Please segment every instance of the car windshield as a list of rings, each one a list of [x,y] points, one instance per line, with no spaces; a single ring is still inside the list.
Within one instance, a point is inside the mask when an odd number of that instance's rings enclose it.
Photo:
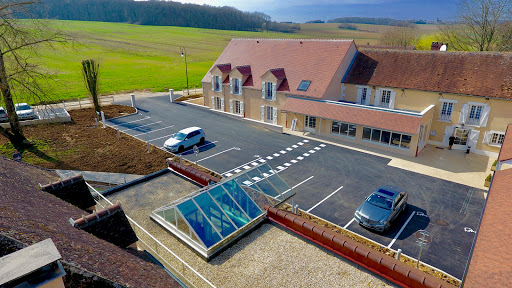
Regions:
[[[366,200],[370,203],[376,206],[386,209],[391,210],[392,206],[392,199],[384,197],[384,196],[377,194],[373,194],[369,196],[370,197]]]
[[[30,110],[31,109],[29,105],[20,105],[16,107],[16,111],[26,110]]]
[[[188,134],[186,134],[179,132],[177,133],[173,136],[172,137],[173,139],[180,140],[184,140],[187,135]]]

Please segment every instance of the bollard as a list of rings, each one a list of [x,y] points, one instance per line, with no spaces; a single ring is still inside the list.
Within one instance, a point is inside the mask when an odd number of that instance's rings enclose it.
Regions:
[[[150,144],[151,143],[147,142],[148,153],[150,153]]]
[[[105,116],[103,111],[101,111],[101,115],[103,126],[104,129],[106,126]]]
[[[298,215],[298,209],[299,205],[297,205],[299,204],[295,205],[295,213],[294,214]]]
[[[131,106],[135,108],[136,105],[135,100],[135,95],[134,94],[130,94],[131,98]]]
[[[401,256],[402,249],[398,249],[397,251],[396,258],[398,260],[400,260],[400,256]]]
[[[119,139],[120,137],[120,131],[121,130],[117,129],[117,135]]]
[[[98,119],[96,118],[94,118],[96,127],[97,129],[99,125],[98,123]]]
[[[170,99],[171,104],[173,101],[173,89],[169,89]]]

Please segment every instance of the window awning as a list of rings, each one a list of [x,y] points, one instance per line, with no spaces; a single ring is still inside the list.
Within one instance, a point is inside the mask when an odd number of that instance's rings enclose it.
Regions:
[[[422,118],[426,115],[419,112],[408,112],[399,110],[385,109],[377,107],[354,104],[339,102],[308,99],[292,97],[287,97],[281,112],[289,112],[306,115],[343,122],[381,129],[413,135],[418,133],[420,124],[422,123]]]

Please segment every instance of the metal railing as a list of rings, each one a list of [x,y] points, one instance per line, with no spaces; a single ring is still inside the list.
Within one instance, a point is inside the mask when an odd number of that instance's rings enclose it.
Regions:
[[[63,99],[62,103],[63,107],[68,110],[76,109],[80,109],[84,108],[93,107],[93,103],[91,99],[89,98],[80,98],[71,100],[64,101]],[[113,104],[114,100],[114,96],[101,96],[103,97],[99,97],[99,104],[102,105],[108,104],[109,105]]]
[[[194,95],[199,95],[203,93],[203,89],[201,88],[194,88],[192,89],[188,89],[190,90],[184,89],[182,90],[183,96]]]
[[[126,216],[140,241],[146,248],[150,250],[152,255],[160,261],[161,261],[165,268],[169,270],[188,287],[211,287],[216,288],[214,285],[187,263],[137,223],[127,215]],[[111,202],[95,189],[91,185],[87,184],[90,189],[97,204],[104,208],[105,208],[114,204]]]

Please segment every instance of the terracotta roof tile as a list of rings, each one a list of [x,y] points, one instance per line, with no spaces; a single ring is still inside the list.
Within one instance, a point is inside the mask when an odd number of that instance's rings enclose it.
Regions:
[[[512,199],[510,195],[512,184],[512,169],[509,169],[495,172],[488,195],[480,225],[474,246],[464,286],[469,288],[474,287],[509,287],[512,274],[512,270],[510,266],[512,262],[512,231],[510,228],[511,221],[509,215]]]
[[[281,67],[285,69],[291,93],[317,98],[322,98],[326,91],[341,63],[353,43],[353,40],[320,40],[280,39],[232,39],[215,62],[213,66],[223,63],[230,63],[234,66],[250,65],[253,77],[257,75],[251,86],[245,83],[243,87],[251,87],[257,89],[262,89],[260,76],[270,69],[277,67]],[[311,85],[307,91],[296,90],[302,80],[312,80]],[[210,72],[201,81],[211,83]]]
[[[293,97],[288,97],[282,109],[284,111],[307,115],[349,123],[404,133],[413,135],[416,134],[421,123],[422,117],[417,116],[400,114],[386,111],[361,108],[335,104],[314,100],[301,99]]]
[[[162,269],[156,265],[139,258],[112,244],[98,238],[86,232],[75,228],[69,224],[68,219],[83,212],[82,210],[46,192],[40,191],[37,187],[39,183],[46,183],[58,180],[57,175],[46,170],[16,162],[0,157],[0,221],[0,232],[28,244],[51,238],[61,255],[63,260],[81,268],[104,277],[121,285],[131,287],[180,287],[178,283]]]
[[[220,64],[216,65],[222,73],[230,73],[231,71],[231,64],[227,63],[228,64]]]
[[[488,97],[512,99],[512,53],[468,52],[411,51],[395,50],[361,49],[344,81],[348,83],[375,86],[383,86],[409,89]]]
[[[511,160],[512,158],[512,124],[509,124],[507,128],[507,129],[504,140],[501,147],[500,153],[498,159],[500,161],[504,161]]]
[[[285,68],[275,68],[268,70],[279,80],[281,80],[286,79],[286,75],[284,69]]]

